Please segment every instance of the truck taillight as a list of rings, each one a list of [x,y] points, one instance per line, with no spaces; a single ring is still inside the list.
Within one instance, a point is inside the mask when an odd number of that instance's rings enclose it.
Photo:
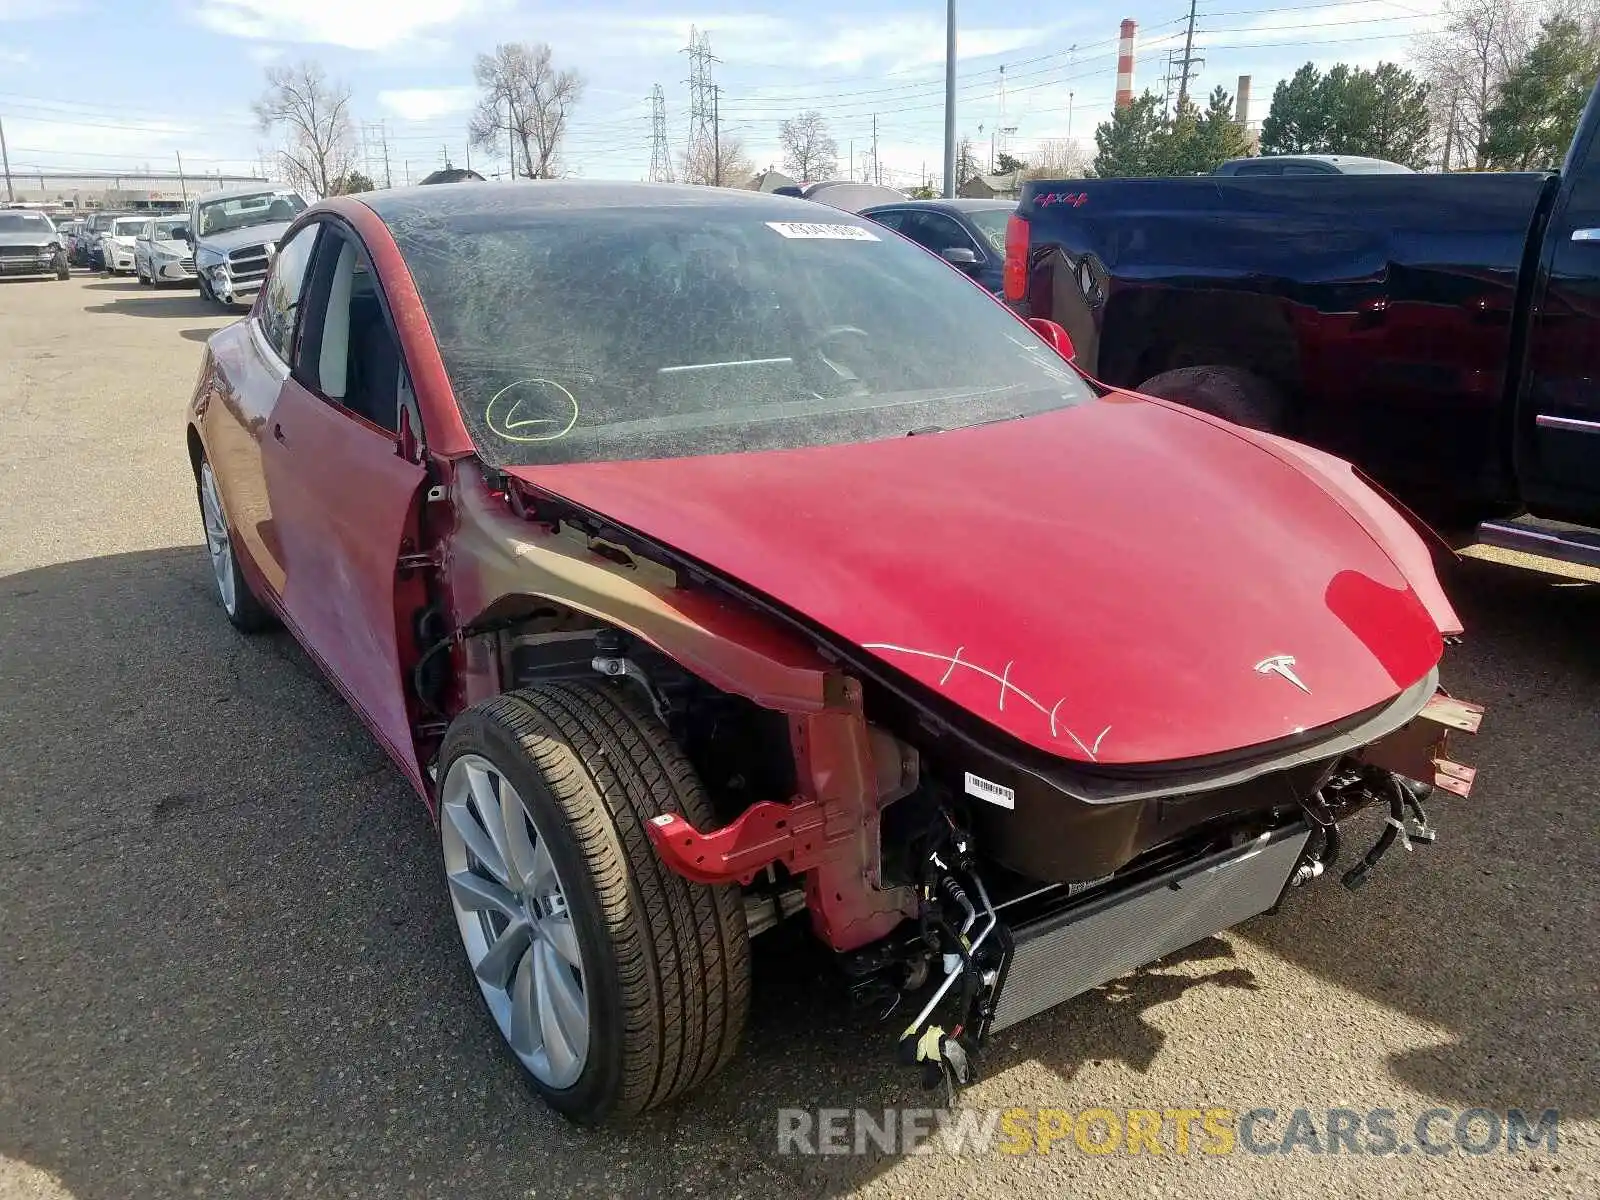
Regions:
[[[1005,242],[1005,255],[1003,275],[1003,293],[1006,300],[1014,302],[1022,300],[1026,294],[1029,241],[1029,223],[1014,212],[1008,219]]]

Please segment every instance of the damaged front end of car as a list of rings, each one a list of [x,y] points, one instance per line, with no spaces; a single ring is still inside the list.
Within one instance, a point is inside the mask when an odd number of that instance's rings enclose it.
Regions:
[[[1451,731],[1476,732],[1482,708],[1442,694],[1433,675],[1378,714],[1242,764],[1173,765],[1143,780],[1101,774],[1092,790],[992,757],[983,774],[964,769],[975,753],[947,730],[916,747],[862,721],[878,788],[871,802],[852,805],[816,792],[785,803],[761,803],[717,830],[698,831],[676,816],[660,816],[649,832],[664,862],[687,877],[706,883],[741,882],[782,918],[785,883],[802,888],[818,933],[835,946],[857,999],[911,1015],[898,1034],[899,1056],[922,1069],[925,1084],[961,1085],[974,1078],[978,1054],[989,1035],[1276,906],[1287,891],[1321,878],[1340,854],[1340,823],[1373,805],[1386,813],[1377,841],[1342,876],[1344,887],[1359,889],[1397,840],[1408,850],[1437,838],[1425,805],[1437,792],[1466,797],[1475,773],[1447,756]],[[909,891],[915,907],[887,936],[863,945],[840,945],[839,932],[900,908]],[[810,743],[809,754],[829,756],[831,748]]]
[[[1367,807],[1385,813],[1375,844],[1344,873],[1345,887],[1359,888],[1395,843],[1424,846],[1436,836],[1426,807],[1437,793],[1468,794],[1474,773],[1450,759],[1448,735],[1475,731],[1483,710],[1441,692],[1436,668],[1372,709],[1262,745],[1202,758],[1141,765],[1072,760],[1025,743],[890,663],[663,543],[511,477],[468,470],[456,477],[456,598],[478,619],[438,644],[456,649],[454,670],[419,691],[459,687],[452,707],[503,691],[580,677],[639,692],[684,750],[706,788],[717,822],[698,828],[676,811],[656,814],[646,831],[662,863],[691,882],[740,887],[752,937],[806,912],[815,938],[832,951],[853,996],[893,1019],[898,1053],[931,1083],[966,1084],[989,1035],[1276,906],[1287,891],[1325,876],[1341,851],[1340,825]]]

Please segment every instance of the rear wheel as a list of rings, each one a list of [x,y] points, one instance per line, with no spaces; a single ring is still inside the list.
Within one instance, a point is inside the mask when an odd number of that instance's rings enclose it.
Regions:
[[[208,550],[220,601],[230,622],[242,632],[255,633],[272,625],[271,613],[252,591],[240,568],[233,546],[230,529],[223,510],[215,477],[208,460],[202,460],[198,480],[198,491]]]
[[[493,698],[461,714],[448,730],[440,760],[441,841],[450,899],[475,980],[500,1033],[535,1089],[557,1110],[584,1123],[628,1115],[662,1104],[700,1085],[733,1056],[746,1021],[749,986],[748,937],[738,888],[693,884],[664,867],[647,838],[646,825],[658,813],[675,812],[704,828],[713,816],[691,765],[650,710],[607,685],[551,684]]]
[[[1224,366],[1191,366],[1165,371],[1147,380],[1135,390],[1141,393],[1167,399],[1247,427],[1270,432],[1281,428],[1284,414],[1282,396],[1275,387],[1260,377],[1243,369]]]

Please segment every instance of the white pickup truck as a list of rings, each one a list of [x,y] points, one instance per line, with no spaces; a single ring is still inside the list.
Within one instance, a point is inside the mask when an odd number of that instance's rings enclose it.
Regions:
[[[201,295],[226,307],[251,298],[261,288],[275,244],[293,220],[308,204],[295,190],[264,184],[203,193],[191,200],[189,230]]]

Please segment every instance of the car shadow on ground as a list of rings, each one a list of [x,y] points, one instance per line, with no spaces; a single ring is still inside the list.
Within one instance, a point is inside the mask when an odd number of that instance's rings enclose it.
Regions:
[[[585,1131],[568,1125],[523,1092],[462,964],[424,808],[305,656],[284,633],[243,639],[221,617],[202,548],[196,545],[64,563],[0,578],[0,679],[13,703],[1,708],[0,831],[0,1010],[6,1014],[5,1086],[0,1088],[0,1154],[53,1174],[79,1200],[161,1195],[481,1195],[844,1194],[892,1165],[873,1156],[778,1157],[778,1109],[940,1104],[890,1052],[900,1020],[847,1005],[823,955],[793,923],[757,941],[753,1018],[745,1053],[698,1095],[626,1128]],[[1558,894],[1569,862],[1527,831],[1553,822],[1575,858],[1594,835],[1593,810],[1533,793],[1508,817],[1513,777],[1441,818],[1450,838],[1429,860],[1389,864],[1346,913],[1339,889],[1246,928],[1248,937],[1370,996],[1448,1027],[1453,1048],[1396,1061],[1400,1075],[1445,1095],[1514,1092],[1549,1063],[1592,1055],[1593,997],[1567,997],[1571,1012],[1553,1012],[1557,990],[1593,982],[1593,923],[1510,887]],[[999,1036],[984,1061],[989,1074],[1038,1060],[1068,1079],[1085,1063],[1113,1060],[1144,1072],[1164,1049],[1148,1011],[1197,987],[1255,988],[1224,939],[1211,939]],[[1497,710],[1478,755],[1499,777],[1523,707],[1535,721],[1550,696],[1485,696],[1498,655],[1532,656],[1592,690],[1600,673],[1577,633],[1595,628],[1596,597],[1495,576],[1478,579],[1463,604],[1475,623],[1526,622],[1483,634],[1493,651],[1470,682]],[[1506,991],[1485,990],[1464,963],[1498,954]],[[1576,1113],[1593,1105],[1576,1077],[1544,1098]],[[1471,918],[1486,891],[1496,928]],[[1594,755],[1592,736],[1570,750]]]
[[[1600,585],[1468,558],[1445,578],[1467,631],[1465,645],[1447,650],[1442,680],[1450,693],[1488,706],[1477,737],[1452,736],[1452,756],[1482,768],[1470,799],[1443,798],[1432,806],[1441,841],[1409,855],[1396,851],[1381,864],[1364,890],[1351,894],[1329,879],[1317,891],[1318,920],[1259,921],[1245,927],[1248,938],[1325,978],[1445,1031],[1443,1042],[1391,1054],[1390,1069],[1403,1084],[1460,1106],[1559,1108],[1563,1119],[1600,1115],[1600,986],[1600,921],[1573,903],[1573,888],[1594,877],[1600,813],[1594,802],[1595,763],[1600,760]],[[1374,816],[1344,848],[1345,867],[1363,853],[1378,830]]]
[[[85,306],[85,312],[163,318],[229,317],[229,314],[213,303],[203,299],[192,289],[152,289],[135,285],[137,291],[107,302]],[[242,316],[244,309],[231,315]]]

